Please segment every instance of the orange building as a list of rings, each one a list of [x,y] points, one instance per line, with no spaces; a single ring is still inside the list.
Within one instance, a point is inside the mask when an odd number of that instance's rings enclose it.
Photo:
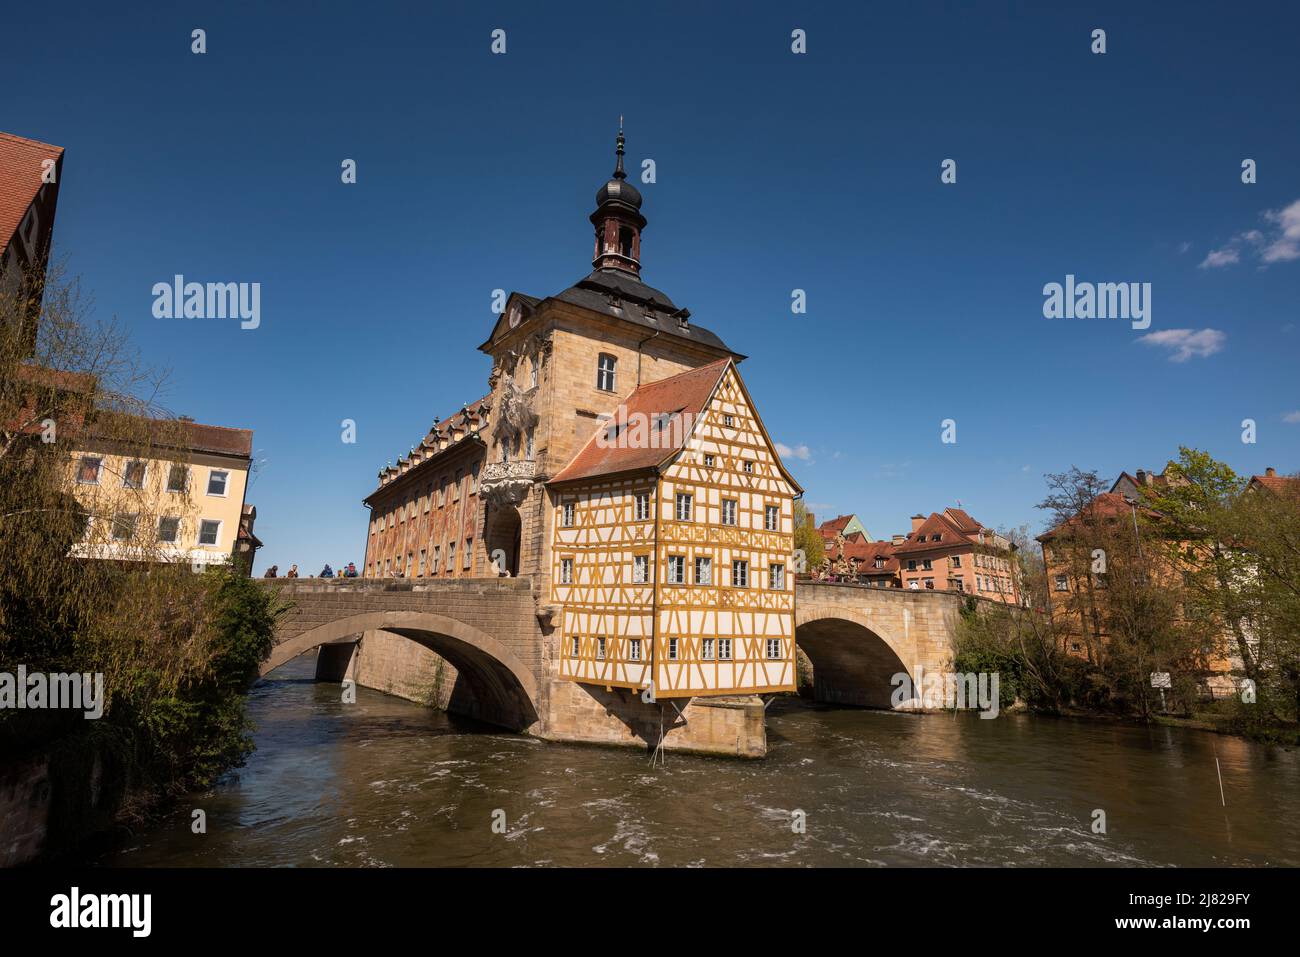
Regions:
[[[898,560],[901,585],[905,588],[956,591],[1009,604],[1020,604],[1020,591],[1014,544],[992,529],[985,527],[960,508],[948,508],[927,517],[919,514],[912,517],[912,531],[893,547],[892,557]]]

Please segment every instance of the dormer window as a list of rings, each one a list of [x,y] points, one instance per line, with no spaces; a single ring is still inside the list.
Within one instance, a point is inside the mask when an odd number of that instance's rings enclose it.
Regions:
[[[612,355],[603,353],[598,356],[598,366],[596,387],[601,391],[615,392],[617,358]]]

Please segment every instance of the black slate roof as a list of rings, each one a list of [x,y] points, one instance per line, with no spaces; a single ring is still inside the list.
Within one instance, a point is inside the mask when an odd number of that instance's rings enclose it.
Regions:
[[[591,310],[630,321],[640,325],[714,348],[732,352],[716,334],[689,321],[684,327],[680,324],[679,312],[689,317],[689,311],[679,309],[666,294],[639,281],[636,277],[618,269],[598,269],[553,298]]]

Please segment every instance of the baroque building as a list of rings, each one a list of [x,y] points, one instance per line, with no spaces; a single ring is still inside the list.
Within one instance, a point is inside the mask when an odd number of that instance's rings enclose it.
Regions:
[[[366,577],[440,578],[525,576],[530,579],[539,619],[554,639],[560,677],[607,688],[646,688],[667,697],[794,689],[793,499],[803,491],[781,462],[739,373],[740,356],[642,277],[643,199],[624,171],[624,137],[619,130],[614,174],[596,193],[591,274],[546,299],[512,292],[481,349],[492,361],[487,396],[435,423],[406,456],[380,470],[378,487],[364,500],[371,513],[364,572]]]

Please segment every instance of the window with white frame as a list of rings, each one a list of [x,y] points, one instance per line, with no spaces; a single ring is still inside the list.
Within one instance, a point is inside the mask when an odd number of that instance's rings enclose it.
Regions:
[[[722,661],[732,660],[732,640],[729,638],[720,638],[718,641],[718,659]]]
[[[641,639],[637,638],[633,638],[629,640],[629,650],[628,657],[630,661],[639,662],[641,659]]]
[[[634,497],[634,520],[643,521],[650,519],[649,492],[637,492]]]
[[[737,524],[737,500],[723,499],[721,504],[722,506],[722,524],[733,526]]]
[[[691,494],[687,493],[677,493],[675,499],[675,504],[676,508],[675,512],[677,521],[692,521],[692,508],[693,498]]]
[[[135,513],[118,512],[114,515],[111,532],[112,539],[116,541],[129,541],[134,538],[139,515]]]
[[[723,414],[723,423],[725,427],[732,427],[734,424],[734,417],[730,414]]]
[[[210,470],[207,488],[207,494],[213,496],[225,496],[227,492],[229,473],[223,470]]]
[[[673,661],[678,660],[679,654],[679,638],[668,638],[667,659]]]
[[[434,546],[431,565],[431,574],[437,574],[439,570],[441,545]]]
[[[187,489],[189,477],[189,467],[183,464],[171,464],[169,470],[167,483],[166,487],[168,492],[183,492]]]
[[[744,460],[742,466],[744,474],[753,474],[754,470],[754,463],[750,460]]]
[[[712,561],[711,557],[705,556],[698,556],[695,560],[695,583],[698,585],[712,585]]]
[[[667,584],[685,584],[685,556],[677,555],[672,555],[668,557],[667,576]]]
[[[179,538],[179,533],[180,519],[176,517],[164,516],[159,519],[157,534],[157,540],[162,543],[176,543]]]
[[[766,505],[765,512],[764,526],[766,531],[778,531],[779,519],[780,510],[778,505]]]
[[[1057,575],[1055,578],[1055,590],[1059,592],[1068,592],[1069,588],[1068,579],[1066,575]]]
[[[463,552],[463,569],[470,569],[472,564],[473,550],[473,538],[471,537],[465,539],[465,546]]]
[[[574,525],[575,513],[575,505],[572,503],[567,503],[562,506],[562,527],[571,527]]]
[[[598,358],[597,380],[596,385],[597,389],[611,392],[615,391],[617,358],[612,355],[601,353]]]
[[[744,560],[734,560],[732,564],[732,583],[733,587],[748,587],[748,561]]]
[[[580,638],[576,636],[572,638],[571,645],[571,655],[574,657],[580,657]]]
[[[781,652],[781,643],[779,639],[771,638],[766,640],[766,655],[768,659],[778,659],[782,657]]]
[[[102,457],[90,456],[83,456],[80,460],[77,473],[77,483],[82,484],[99,484],[103,461]]]
[[[597,637],[596,642],[596,659],[604,659],[606,656],[606,637]]]
[[[217,520],[211,520],[205,519],[200,522],[198,540],[198,544],[202,546],[214,546],[218,544],[221,522]]]
[[[140,489],[144,486],[147,468],[146,462],[137,460],[125,462],[123,474],[123,487],[130,489]]]
[[[712,638],[703,638],[701,642],[701,660],[713,660],[714,654],[714,644],[715,640]]]
[[[633,558],[633,568],[632,581],[636,584],[644,584],[648,582],[649,555],[635,555]]]
[[[715,456],[712,454],[705,454],[703,458],[704,464],[705,467],[710,468],[714,467],[715,463]]]
[[[784,574],[785,570],[784,564],[778,563],[772,563],[769,567],[769,588],[775,590],[783,590],[785,586]]]
[[[562,558],[560,568],[560,584],[573,584],[573,558]]]

